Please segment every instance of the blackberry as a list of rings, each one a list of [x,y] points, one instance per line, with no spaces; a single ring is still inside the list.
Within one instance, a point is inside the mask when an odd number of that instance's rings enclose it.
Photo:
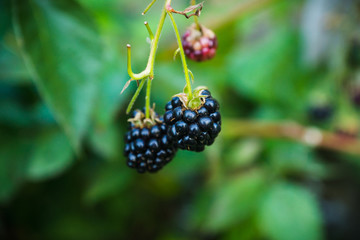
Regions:
[[[199,30],[197,24],[193,24],[185,33],[182,38],[182,43],[186,56],[191,59],[198,62],[208,60],[214,57],[216,53],[216,50],[218,46],[218,42],[216,36],[213,31],[201,25]]]
[[[213,98],[208,90],[204,88],[201,88],[194,91],[194,95],[193,99],[189,101],[186,94],[180,94],[172,98],[170,102],[166,104],[165,109],[167,110],[164,116],[164,121],[168,128],[167,134],[177,148],[193,151],[203,151],[206,145],[211,145],[220,132],[221,130],[221,116],[219,110],[219,103]]]
[[[167,135],[167,129],[161,118],[152,110],[150,110],[151,114],[151,119],[145,119],[144,111],[135,110],[133,114],[133,118],[129,119],[130,125],[129,130],[125,136],[125,145],[124,154],[127,158],[127,165],[132,168],[135,168],[139,173],[150,172],[156,172],[172,160],[176,152],[174,145]]]
[[[316,121],[324,122],[331,118],[334,112],[334,107],[329,104],[324,104],[320,105],[316,105],[312,106],[308,109],[308,114],[311,120]]]

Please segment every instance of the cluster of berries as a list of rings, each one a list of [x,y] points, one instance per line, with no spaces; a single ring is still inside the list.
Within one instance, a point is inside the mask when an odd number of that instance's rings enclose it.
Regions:
[[[216,36],[213,31],[207,28],[202,25],[193,24],[185,33],[182,38],[182,43],[186,56],[192,60],[200,62],[211,59],[215,56],[218,45]]]
[[[208,90],[203,90],[201,93],[203,104],[196,109],[188,109],[180,97],[174,97],[166,106],[166,112],[164,115],[164,122],[169,127],[168,131],[168,135],[170,138],[178,148],[198,152],[203,151],[206,145],[211,145],[221,130],[221,116],[219,112],[219,103],[213,98]]]
[[[127,158],[127,165],[132,168],[135,168],[139,173],[143,173],[147,171],[151,172],[155,172],[161,169],[165,165],[172,160],[176,152],[176,150],[166,133],[167,129],[165,125],[155,112],[151,110],[151,118],[146,121],[144,111],[135,110],[133,114],[133,118],[130,119],[130,128],[125,137],[125,155]]]
[[[199,152],[204,150],[205,146],[210,146],[221,131],[221,118],[218,102],[212,97],[210,92],[203,87],[194,91],[192,99],[188,99],[187,94],[183,93],[176,96],[165,106],[166,112],[163,117],[159,117],[152,108],[150,111],[150,118],[145,118],[144,111],[138,110],[134,111],[133,117],[129,119],[130,125],[125,137],[125,148],[124,152],[127,159],[127,166],[134,168],[140,173],[149,172],[156,172],[172,160],[178,148],[186,150]]]

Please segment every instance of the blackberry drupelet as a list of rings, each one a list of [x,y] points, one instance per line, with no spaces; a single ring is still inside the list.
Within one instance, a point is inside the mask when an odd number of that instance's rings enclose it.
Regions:
[[[207,89],[202,88],[202,89],[194,91],[194,96],[193,100],[198,100],[198,104],[194,107],[189,107],[186,94],[173,97],[171,101],[165,105],[166,112],[164,115],[164,121],[168,128],[167,134],[174,143],[176,147],[187,150],[200,152],[203,151],[206,145],[211,145],[220,132],[221,130],[221,116],[219,111],[219,104],[211,95]]]
[[[191,59],[198,62],[208,60],[214,57],[216,53],[216,50],[218,46],[218,42],[216,36],[213,31],[201,25],[199,30],[197,24],[193,24],[185,33],[182,38],[182,43],[186,56]]]
[[[130,125],[129,130],[125,136],[125,145],[124,154],[127,158],[127,165],[132,168],[135,168],[139,173],[143,173],[147,171],[152,173],[156,172],[172,160],[176,152],[174,145],[167,135],[167,129],[161,118],[151,109],[151,119],[145,119],[145,114],[139,110],[134,110],[133,118],[129,119]]]

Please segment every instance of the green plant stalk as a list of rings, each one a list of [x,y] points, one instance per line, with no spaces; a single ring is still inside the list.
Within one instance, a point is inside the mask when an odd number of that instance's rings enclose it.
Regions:
[[[152,39],[151,43],[150,52],[146,68],[141,72],[137,74],[132,72],[131,63],[131,46],[127,45],[128,50],[127,55],[127,64],[128,62],[127,70],[129,75],[132,79],[130,80],[140,80],[148,77],[151,79],[155,78],[154,77],[154,65],[156,53],[158,46],[160,36],[165,20],[167,14],[166,13],[166,4],[161,14],[160,20],[154,37],[152,36],[146,21],[145,25],[149,32],[150,38]]]
[[[200,25],[198,20],[198,16],[193,16],[195,24],[196,24],[198,30],[201,30]],[[191,0],[191,5],[196,5],[196,0]]]
[[[141,82],[132,98],[127,108],[126,113],[127,114],[129,114],[134,104],[142,89],[146,81],[146,79],[142,79]]]
[[[153,5],[156,1],[157,0],[153,0],[146,8],[143,12],[142,15],[145,15],[147,12]]]
[[[158,26],[155,35],[153,36],[150,28],[147,22],[144,23],[150,35],[151,43],[150,52],[147,65],[145,69],[141,72],[137,74],[132,72],[131,63],[131,46],[127,44],[127,67],[128,73],[132,80],[141,80],[140,85],[134,95],[127,109],[126,113],[128,114],[131,110],[140,92],[146,81],[148,81],[147,90],[145,98],[146,104],[146,118],[150,118],[150,101],[151,87],[151,83],[154,77],[154,72],[155,58],[162,29],[167,15],[170,17],[175,33],[179,47],[186,81],[186,86],[188,93],[189,100],[193,99],[192,98],[191,81],[190,82],[189,72],[186,61],[184,50],[181,42],[181,38],[175,21],[170,10],[167,10],[171,3],[171,0],[166,0],[165,5],[162,11]],[[145,10],[144,13],[146,13],[155,2],[155,0],[153,0]]]
[[[150,52],[147,65],[145,69],[141,73],[137,74],[133,73],[131,67],[131,49],[130,45],[127,45],[127,68],[129,76],[134,80],[141,80],[141,82],[133,97],[128,105],[126,113],[128,114],[131,110],[142,88],[147,80],[148,78],[151,81],[154,77],[154,67],[156,52],[158,45],[160,36],[165,20],[167,14],[166,11],[166,5],[163,9],[155,35],[153,37],[147,22],[144,23],[149,32],[150,37],[152,41],[151,42]],[[146,102],[150,97],[150,93],[146,93]],[[146,107],[146,112],[149,112],[149,107]],[[147,117],[150,114],[146,114]],[[155,1],[151,2],[154,3]]]
[[[145,115],[146,119],[149,119],[150,117],[150,103],[151,89],[151,85],[152,81],[149,77],[147,80],[147,88],[145,100],[146,102],[146,106]]]
[[[178,28],[175,21],[173,16],[171,12],[168,11],[167,13],[169,16],[171,20],[175,33],[180,51],[180,54],[184,71],[186,81],[186,85],[188,92],[189,102],[192,98],[191,81],[190,82],[189,72],[186,61],[184,50],[182,45],[181,38],[179,33]]]
[[[166,17],[166,4],[161,14],[160,20],[155,34],[154,39],[152,43],[147,68],[149,68],[149,74],[150,80],[152,80],[154,76],[154,70],[155,58],[161,33]]]

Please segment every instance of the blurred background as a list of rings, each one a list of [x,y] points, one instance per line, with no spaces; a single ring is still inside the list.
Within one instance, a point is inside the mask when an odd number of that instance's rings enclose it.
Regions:
[[[150,1],[100,0],[0,0],[0,239],[161,239],[165,240],[206,239],[264,239],[277,240],[358,239],[360,232],[360,145],[358,141],[360,97],[360,2],[356,0],[206,0],[200,19],[201,23],[216,32],[219,42],[217,56],[211,61],[201,63],[187,62],[195,77],[195,86],[206,85],[221,104],[223,130],[216,142],[201,153],[179,151],[174,160],[157,174],[139,174],[127,167],[123,155],[123,136],[127,128],[126,107],[137,86],[134,82],[121,96],[120,91],[129,78],[126,72],[126,43],[132,44],[132,63],[134,72],[140,72],[146,66],[149,50],[146,27],[142,24],[146,19],[155,32],[164,1],[158,1],[145,16],[140,15]],[[161,37],[156,60],[152,99],[158,113],[163,114],[165,103],[182,90],[185,84],[180,58],[173,60],[173,54],[177,47],[173,30],[168,17]],[[182,34],[194,21],[176,14],[176,20]],[[305,140],[301,134],[292,131],[289,122],[312,129]],[[174,9],[184,10],[190,1],[173,2]],[[136,102],[137,109],[144,107],[143,93]],[[288,125],[292,141],[281,129]],[[327,139],[328,144],[320,144],[322,137]]]

